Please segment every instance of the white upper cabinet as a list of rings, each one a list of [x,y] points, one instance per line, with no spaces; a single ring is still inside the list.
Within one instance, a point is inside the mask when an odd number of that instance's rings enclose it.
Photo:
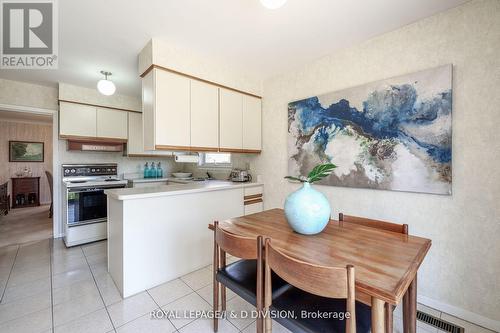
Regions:
[[[219,113],[218,87],[210,84],[195,80],[191,80],[191,138],[191,147],[206,151],[212,150],[217,152],[219,145],[219,121],[218,117]]]
[[[242,137],[242,125],[243,94],[229,90],[228,89],[220,88],[220,107],[219,111],[220,127],[220,151],[229,150],[240,150],[243,148]]]
[[[261,123],[262,119],[260,98],[196,78],[159,68],[153,68],[142,77],[142,94],[144,146],[145,151],[170,151],[174,150],[193,151],[211,151],[251,153],[257,153],[261,151]]]
[[[242,118],[243,126],[243,149],[253,151],[260,151],[262,147],[262,136],[261,131],[262,127],[261,118],[262,112],[261,99],[252,96],[244,95],[243,98],[243,114]]]
[[[128,134],[127,153],[130,155],[140,155],[144,154],[143,129],[142,113],[128,112]]]
[[[103,138],[122,139],[126,140],[128,135],[128,112],[104,108],[97,108],[97,137]]]
[[[60,102],[59,123],[59,134],[62,136],[89,137],[97,137],[97,121],[96,108],[92,106],[64,102]]]
[[[155,149],[178,149],[185,148],[189,149],[190,145],[190,79],[167,71],[154,69],[153,71],[155,76],[154,88],[155,100],[154,106],[155,120]]]
[[[132,156],[156,156],[160,155],[165,156],[171,156],[173,152],[158,151],[144,150],[143,125],[143,114],[135,112],[128,112],[128,136],[127,151],[127,155]]]

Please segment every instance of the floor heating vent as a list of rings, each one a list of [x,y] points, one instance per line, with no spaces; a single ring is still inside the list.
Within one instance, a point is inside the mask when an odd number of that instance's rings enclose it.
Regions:
[[[421,311],[417,311],[417,319],[422,322],[435,327],[443,331],[453,333],[463,333],[465,332],[464,328],[443,320],[430,315]]]

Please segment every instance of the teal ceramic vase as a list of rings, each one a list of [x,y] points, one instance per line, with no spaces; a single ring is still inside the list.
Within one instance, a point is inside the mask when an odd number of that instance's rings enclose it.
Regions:
[[[312,188],[310,183],[304,181],[303,187],[292,193],[286,198],[284,209],[287,220],[292,229],[298,233],[308,235],[313,235],[321,232],[326,226],[330,220],[331,210],[328,200],[324,194]]]

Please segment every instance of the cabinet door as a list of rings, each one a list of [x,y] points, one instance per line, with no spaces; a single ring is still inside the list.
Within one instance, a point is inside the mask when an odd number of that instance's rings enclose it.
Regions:
[[[261,129],[262,125],[261,120],[261,99],[255,97],[244,95],[243,98],[243,149],[248,150],[260,151],[262,146],[261,137]]]
[[[96,124],[96,109],[95,107],[71,103],[61,102],[60,104],[59,119],[59,134],[63,136],[95,137],[97,133]]]
[[[180,149],[185,148],[189,149],[190,143],[190,79],[176,74],[161,70],[157,70],[155,74],[156,78],[155,87],[155,149]]]
[[[216,86],[195,80],[191,80],[191,145],[194,149],[199,148],[202,150],[212,150],[217,151],[219,144],[219,121],[218,116],[219,112],[218,89]]]
[[[141,155],[144,154],[143,135],[143,130],[142,125],[143,127],[142,115],[141,113],[129,112],[128,115],[128,134],[127,151],[129,155],[137,154]]]
[[[221,150],[229,150],[233,149],[238,150],[242,150],[242,113],[243,95],[233,91],[221,88],[220,91],[220,145]]]
[[[97,108],[97,137],[106,138],[127,139],[128,125],[128,121],[127,112],[123,111],[115,110],[104,108]]]

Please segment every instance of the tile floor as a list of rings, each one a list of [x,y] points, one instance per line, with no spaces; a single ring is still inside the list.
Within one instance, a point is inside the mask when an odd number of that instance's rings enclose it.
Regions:
[[[48,217],[49,209],[50,205],[42,205],[38,207],[34,207],[18,209],[11,209],[6,216],[0,216],[0,248],[5,246],[25,243],[51,238],[53,229],[52,223],[52,219]]]
[[[13,332],[19,333],[28,332],[90,332],[95,333],[104,332],[157,332],[212,333],[211,319],[170,318],[166,319],[150,319],[152,310],[210,310],[212,301],[211,282],[211,265],[124,300],[122,300],[106,268],[106,241],[66,249],[61,239],[47,240],[21,245],[13,245],[0,248],[0,333]],[[220,322],[219,332],[255,332],[255,321],[243,318],[229,319]],[[466,327],[466,333],[490,333],[492,332],[431,309],[419,306],[424,310]],[[228,310],[237,311],[254,309],[250,305],[233,293],[228,291]],[[395,318],[395,332],[401,332],[401,309],[396,309]],[[438,331],[419,322],[418,331],[422,333],[434,333]],[[275,322],[273,332],[281,333],[290,332]]]

